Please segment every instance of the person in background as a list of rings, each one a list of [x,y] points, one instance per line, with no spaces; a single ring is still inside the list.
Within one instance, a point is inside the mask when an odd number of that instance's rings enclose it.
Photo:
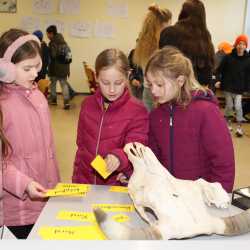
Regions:
[[[85,98],[82,104],[78,122],[77,139],[77,149],[72,180],[73,183],[81,183],[111,185],[120,185],[126,183],[132,172],[132,167],[123,149],[126,143],[137,141],[147,145],[148,139],[148,113],[142,102],[130,95],[128,88],[130,67],[127,58],[124,53],[117,49],[106,49],[97,56],[95,64],[95,68],[97,79],[99,86],[94,94]],[[97,155],[102,156],[106,163],[108,172],[113,173],[105,180],[89,165]]]
[[[135,49],[132,49],[130,52],[128,57],[129,63],[131,70],[129,78],[130,82],[130,87],[133,95],[137,98],[141,100],[142,99],[143,89],[143,82],[144,78],[142,68],[133,63],[133,57]]]
[[[221,113],[216,99],[211,90],[201,86],[195,78],[191,61],[186,57],[177,49],[167,45],[166,47],[154,53],[147,65],[145,71],[145,76],[151,90],[152,94],[159,104],[157,108],[150,113],[149,141],[149,145],[160,162],[169,170],[171,174],[177,178],[188,180],[195,180],[202,178],[209,182],[219,182],[227,192],[231,192],[233,188],[235,173],[235,168],[234,153],[232,141],[226,122]]]
[[[49,43],[50,55],[51,61],[49,65],[49,70],[48,74],[50,78],[51,81],[50,86],[50,92],[49,103],[53,105],[57,105],[57,101],[56,84],[58,80],[60,83],[64,100],[64,109],[68,109],[70,108],[70,104],[69,102],[75,94],[75,93],[69,84],[67,80],[70,74],[70,64],[66,64],[62,63],[57,59],[58,51],[59,46],[66,43],[62,35],[63,34],[61,34],[57,32],[57,27],[54,25],[52,25],[47,28],[47,36],[50,41]]]
[[[215,54],[215,61],[213,73],[212,83],[210,87],[209,88],[215,93],[216,93],[216,89],[219,89],[220,87],[221,81],[220,83],[221,77],[220,73],[219,75],[218,73],[218,69],[223,59],[226,55],[231,53],[233,48],[233,47],[230,43],[226,42],[223,42],[219,43],[217,52]]]
[[[172,26],[167,27],[162,31],[160,35],[159,48],[169,45],[177,48],[181,51],[191,60],[195,74],[196,78],[200,84],[206,86],[210,86],[212,81],[212,77],[214,66],[214,59],[215,55],[214,48],[212,43],[211,36],[207,28],[206,19],[206,14],[204,4],[199,0],[186,0],[183,5],[176,24]]]
[[[233,130],[231,123],[231,118],[233,115],[233,107],[234,107],[236,114],[237,127],[235,132],[236,136],[241,137],[243,136],[244,132],[241,125],[242,122],[248,122],[243,116],[242,103],[242,96],[246,88],[247,83],[249,79],[250,63],[250,58],[246,50],[248,43],[248,37],[243,34],[236,38],[234,45],[234,48],[230,54],[224,57],[220,65],[217,70],[220,75],[221,73],[221,89],[224,93],[226,105],[225,106],[225,117],[228,122],[228,126],[229,130]]]
[[[168,9],[164,9],[155,4],[149,5],[148,12],[143,23],[136,46],[133,58],[133,63],[138,66],[142,68],[143,72],[145,70],[145,66],[153,52],[158,49],[159,41],[160,34],[163,29],[171,24],[172,17],[172,13]],[[146,81],[144,81],[143,97],[143,101],[149,111],[153,109],[154,103],[150,91],[147,85]]]
[[[2,115],[1,119],[2,123],[1,134],[1,138],[6,138],[11,146],[11,150],[6,151],[8,145],[6,142],[4,147],[5,153],[2,160],[3,166],[3,186],[4,192],[3,197],[4,219],[4,223],[15,236],[20,239],[25,239],[28,235],[47,201],[45,194],[46,190],[55,186],[60,179],[57,164],[55,157],[55,148],[53,140],[48,104],[43,94],[38,90],[37,85],[33,83],[42,67],[42,61],[40,55],[40,42],[37,37],[21,30],[15,29],[10,29],[2,34],[0,38],[0,67],[1,71],[0,82],[0,104]]]
[[[37,82],[41,79],[45,79],[48,72],[48,66],[50,62],[50,54],[49,49],[46,43],[43,39],[43,34],[41,30],[37,30],[33,32],[33,35],[37,36],[41,43],[41,52],[42,64],[42,68],[40,72],[38,74],[37,78],[34,80]]]

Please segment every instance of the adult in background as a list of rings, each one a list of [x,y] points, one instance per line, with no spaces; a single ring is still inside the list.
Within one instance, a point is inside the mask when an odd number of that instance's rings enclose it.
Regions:
[[[160,36],[159,47],[162,48],[167,45],[170,45],[176,47],[184,53],[192,62],[196,78],[200,84],[207,86],[211,85],[212,79],[212,74],[214,66],[214,60],[215,54],[213,45],[211,40],[211,36],[207,28],[206,19],[206,15],[205,8],[203,4],[200,0],[186,0],[183,5],[176,24],[172,26],[166,28],[162,31]]]
[[[141,31],[137,42],[133,58],[133,63],[139,66],[144,71],[146,65],[150,57],[153,53],[158,47],[160,34],[163,29],[171,24],[172,14],[168,9],[164,9],[155,4],[149,6],[147,14],[142,25]],[[146,82],[144,81],[143,97],[143,101],[149,111],[153,108],[153,102],[151,94]]]
[[[62,44],[66,44],[64,38],[61,34],[57,32],[57,27],[54,25],[52,25],[47,28],[47,36],[50,41],[49,43],[50,55],[51,61],[49,65],[48,75],[49,75],[51,81],[50,88],[50,96],[49,103],[53,105],[57,105],[56,83],[59,81],[61,86],[64,102],[64,109],[69,109],[70,105],[69,100],[71,99],[70,92],[70,88],[71,88],[67,80],[70,74],[70,64],[61,63],[57,58],[58,54],[58,49]]]

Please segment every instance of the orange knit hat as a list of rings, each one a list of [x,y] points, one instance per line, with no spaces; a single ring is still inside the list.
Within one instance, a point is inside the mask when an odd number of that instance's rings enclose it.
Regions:
[[[247,48],[248,46],[248,37],[246,35],[242,34],[243,35],[239,35],[236,39],[234,45],[235,48],[241,41],[245,43]]]
[[[232,51],[233,47],[230,43],[226,42],[221,42],[218,46],[218,50],[222,51],[226,54],[230,54]]]

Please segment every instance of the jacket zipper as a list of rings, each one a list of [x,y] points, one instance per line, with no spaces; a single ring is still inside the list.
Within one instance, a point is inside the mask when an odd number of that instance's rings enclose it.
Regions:
[[[169,170],[172,175],[174,175],[174,159],[173,154],[174,134],[173,136],[174,131],[173,122],[174,112],[174,108],[172,104],[170,106],[170,110],[169,127],[170,131],[168,132],[170,132],[169,143],[170,147],[169,148]]]
[[[101,122],[100,123],[98,136],[97,141],[97,143],[95,155],[97,156],[99,148],[100,140],[101,133],[104,117],[106,112],[107,112],[109,105],[105,110],[102,105],[102,109],[103,113],[101,118]],[[96,175],[94,172],[94,184],[96,184]]]

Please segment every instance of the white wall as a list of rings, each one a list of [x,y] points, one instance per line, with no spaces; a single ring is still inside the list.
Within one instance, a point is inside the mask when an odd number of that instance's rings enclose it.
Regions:
[[[157,3],[162,7],[169,8],[173,14],[173,23],[176,22],[181,6],[184,0],[160,0],[156,1],[150,0],[116,0],[113,2],[124,2],[128,4],[129,13],[127,18],[123,18],[109,17],[106,13],[107,0],[81,0],[80,15],[62,15],[57,12],[48,15],[44,15],[32,13],[32,0],[17,0],[17,14],[10,14],[0,13],[0,33],[12,27],[19,27],[22,16],[34,16],[40,19],[42,24],[48,19],[52,18],[64,21],[66,25],[74,21],[88,21],[95,22],[95,20],[110,22],[114,25],[116,31],[114,39],[101,39],[93,37],[82,39],[69,36],[67,28],[63,35],[72,49],[73,59],[71,66],[71,71],[70,82],[75,89],[80,92],[88,92],[88,88],[86,82],[86,77],[83,71],[82,62],[84,59],[93,67],[97,54],[106,48],[117,47],[127,53],[133,48],[148,6],[153,2]],[[232,43],[237,35],[243,32],[244,22],[245,7],[247,0],[203,0],[206,8],[208,27],[212,35],[212,37],[215,47],[220,42],[225,40]],[[51,0],[55,6],[58,6],[60,0]],[[46,29],[43,25],[42,28],[44,34]]]

